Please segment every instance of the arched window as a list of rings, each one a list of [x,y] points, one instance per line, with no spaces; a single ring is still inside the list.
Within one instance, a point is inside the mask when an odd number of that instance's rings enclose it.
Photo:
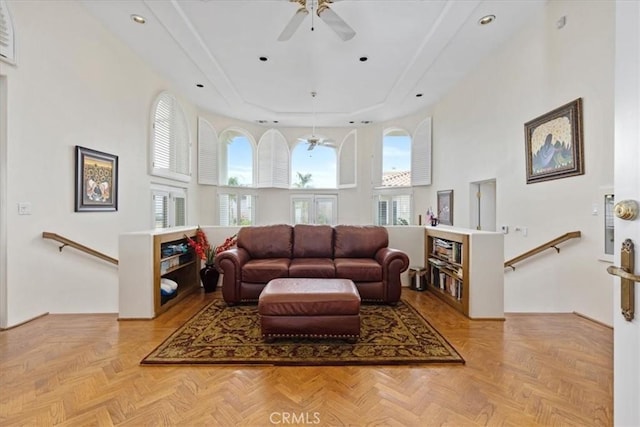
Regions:
[[[220,157],[222,161],[220,165],[220,176],[219,185],[251,187],[255,187],[254,178],[254,161],[255,145],[251,136],[243,130],[235,129],[227,129],[220,136]]]
[[[151,143],[151,174],[187,182],[190,180],[190,140],[188,124],[183,110],[175,97],[164,91],[158,97],[154,105],[152,121],[153,125]]]
[[[410,134],[404,130],[395,128],[384,131],[382,142],[382,168],[381,185],[374,192],[374,220],[377,225],[412,225],[412,155],[412,139]]]
[[[385,132],[383,136],[382,147],[382,187],[407,187],[411,186],[411,159],[412,139],[409,133],[400,129],[392,129]]]
[[[292,151],[291,160],[291,188],[337,188],[337,156],[336,147],[318,144],[309,150],[309,143],[301,142],[296,145]]]

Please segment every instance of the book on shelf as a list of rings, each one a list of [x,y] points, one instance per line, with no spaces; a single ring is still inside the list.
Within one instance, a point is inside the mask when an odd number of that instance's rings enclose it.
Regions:
[[[437,238],[433,240],[433,246],[432,250],[434,254],[443,258],[451,262],[458,263],[458,264],[462,263],[463,258],[462,253],[462,243],[461,243]]]

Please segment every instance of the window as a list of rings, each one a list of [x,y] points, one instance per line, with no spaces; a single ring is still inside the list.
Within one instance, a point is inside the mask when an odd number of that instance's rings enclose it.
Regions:
[[[412,198],[410,194],[405,194],[383,195],[381,194],[376,196],[375,211],[376,225],[407,225],[411,224],[411,200]]]
[[[292,224],[322,224],[335,225],[337,222],[337,196],[333,195],[297,195],[292,197]]]
[[[222,160],[220,167],[220,185],[250,187],[254,187],[254,160],[255,144],[251,136],[243,130],[235,129],[230,129],[223,132],[220,136],[220,156]]]
[[[186,225],[186,190],[179,188],[157,186],[152,188],[152,220],[153,228],[165,228]]]
[[[406,131],[398,129],[393,129],[385,132],[383,137],[382,146],[382,178],[381,183],[382,187],[406,187],[411,186],[411,157],[412,141],[411,137]]]
[[[250,194],[239,192],[227,192],[218,194],[219,200],[219,225],[224,226],[242,226],[254,224],[255,205],[256,197],[254,194]]]
[[[187,182],[190,180],[190,141],[188,125],[184,112],[175,98],[168,93],[164,92],[157,98],[153,112],[153,119],[151,157],[152,161],[150,174]]]
[[[307,143],[301,142],[296,145],[292,152],[291,161],[291,182],[293,188],[337,188],[337,153],[334,147],[317,144],[313,149],[309,150]]]

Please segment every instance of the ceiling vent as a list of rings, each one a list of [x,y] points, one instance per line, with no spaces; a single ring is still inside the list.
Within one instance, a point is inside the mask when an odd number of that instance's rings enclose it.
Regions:
[[[0,59],[15,65],[15,54],[14,31],[13,25],[7,4],[4,0],[0,0]]]

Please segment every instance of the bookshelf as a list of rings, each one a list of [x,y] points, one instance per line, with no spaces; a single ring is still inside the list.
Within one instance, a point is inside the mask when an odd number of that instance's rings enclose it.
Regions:
[[[194,237],[196,229],[191,226],[150,231],[126,233],[119,236],[119,319],[152,319],[175,305],[190,293],[200,289],[200,280],[199,276],[200,264],[192,249],[187,246],[185,236]],[[162,277],[178,283],[178,289],[173,295],[162,296],[160,285]]]
[[[425,230],[425,265],[427,269],[427,289],[443,301],[465,315],[473,319],[504,319],[504,291],[503,268],[504,259],[503,238],[502,233],[488,232],[460,228],[439,226],[435,227],[427,226]]]

